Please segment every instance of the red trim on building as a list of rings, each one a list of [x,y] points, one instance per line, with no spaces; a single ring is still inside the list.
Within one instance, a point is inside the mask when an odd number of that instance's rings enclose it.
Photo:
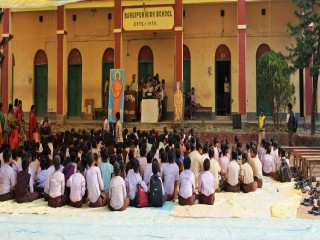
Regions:
[[[8,110],[8,106],[9,102],[8,97],[8,92],[9,72],[9,44],[5,44],[3,48],[4,62],[3,60],[2,70],[1,75],[2,73],[2,94],[3,112],[5,112],[5,114]],[[3,12],[4,14],[2,20],[3,30],[3,34],[9,34],[10,24],[10,10],[8,9],[4,9]]]
[[[121,48],[122,34],[121,32],[118,32],[114,33],[114,40],[115,44],[114,51],[114,68],[121,68]],[[119,31],[121,31],[122,27],[122,8],[121,1],[119,0],[114,0],[114,17],[115,15],[114,24],[114,30]]]
[[[57,114],[62,116],[63,112],[63,86],[64,78],[63,80],[64,74],[63,75],[64,57],[64,35],[62,34],[58,34],[57,37]],[[64,7],[62,6],[57,8],[57,30],[65,30],[64,27]]]
[[[183,81],[183,33],[182,29],[178,29],[175,33],[175,80],[178,82]],[[175,21],[175,28],[182,28],[183,24],[183,1],[181,0],[176,0],[175,3],[175,15],[174,13]]]
[[[239,29],[238,32],[238,38],[239,60],[239,113],[242,115],[246,115],[246,29]],[[238,25],[246,25],[246,9],[245,0],[238,0]]]

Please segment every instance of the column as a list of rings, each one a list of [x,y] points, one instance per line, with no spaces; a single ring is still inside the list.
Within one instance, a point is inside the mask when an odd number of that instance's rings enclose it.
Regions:
[[[1,74],[2,74],[1,78],[2,84],[2,89],[1,87],[2,95],[3,111],[5,114],[8,110],[9,98],[9,79],[12,74],[11,70],[12,68],[12,59],[11,47],[10,43],[6,43],[3,48],[3,52],[4,57]],[[3,33],[2,37],[9,37],[11,25],[11,13],[9,9],[4,9],[3,12],[4,14],[2,20],[3,29]]]
[[[246,9],[245,0],[238,0],[238,43],[239,63],[239,67],[238,65],[239,71],[239,113],[242,115],[246,115],[246,61]]]
[[[63,111],[64,84],[64,78],[65,76],[64,71],[64,53],[66,45],[65,37],[66,33],[65,26],[65,11],[63,6],[59,6],[57,10],[57,115],[62,117],[64,113]]]
[[[175,3],[175,15],[174,13],[175,21],[175,71],[175,79],[178,83],[183,81],[183,1],[181,0],[176,0]]]
[[[114,0],[114,39],[115,43],[114,58],[114,69],[121,68],[121,60],[122,40],[122,9],[121,0]]]

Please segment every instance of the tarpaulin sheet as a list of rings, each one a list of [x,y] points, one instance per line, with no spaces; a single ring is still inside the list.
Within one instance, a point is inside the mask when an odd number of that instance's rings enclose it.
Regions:
[[[0,3],[0,7],[3,8],[38,8],[51,7],[64,5],[68,3],[72,3],[82,1],[84,0],[1,0]]]

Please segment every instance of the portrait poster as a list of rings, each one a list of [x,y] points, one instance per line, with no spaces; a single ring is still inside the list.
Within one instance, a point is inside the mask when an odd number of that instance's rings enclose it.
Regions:
[[[183,86],[183,82],[181,81],[175,81],[174,96],[174,122],[183,122],[184,116],[184,105]]]
[[[123,122],[124,106],[124,70],[122,69],[111,69],[110,72],[109,93],[108,115],[108,121],[111,122],[116,122],[116,113],[119,112],[120,114],[120,121]]]

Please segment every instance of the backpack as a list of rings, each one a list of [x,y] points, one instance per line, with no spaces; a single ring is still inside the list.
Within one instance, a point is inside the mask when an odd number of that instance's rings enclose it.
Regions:
[[[291,182],[291,173],[290,168],[285,158],[282,158],[281,161],[280,174],[280,181],[283,182]]]
[[[153,207],[162,207],[163,203],[163,197],[161,180],[160,180],[158,175],[153,175],[150,180],[150,185],[149,198],[150,206]]]
[[[140,184],[137,184],[137,188],[136,195],[134,200],[135,206],[136,207],[138,208],[149,207],[149,205],[148,194],[145,192],[144,191]]]
[[[293,132],[297,132],[298,124],[298,117],[296,116],[294,116],[293,123]]]

